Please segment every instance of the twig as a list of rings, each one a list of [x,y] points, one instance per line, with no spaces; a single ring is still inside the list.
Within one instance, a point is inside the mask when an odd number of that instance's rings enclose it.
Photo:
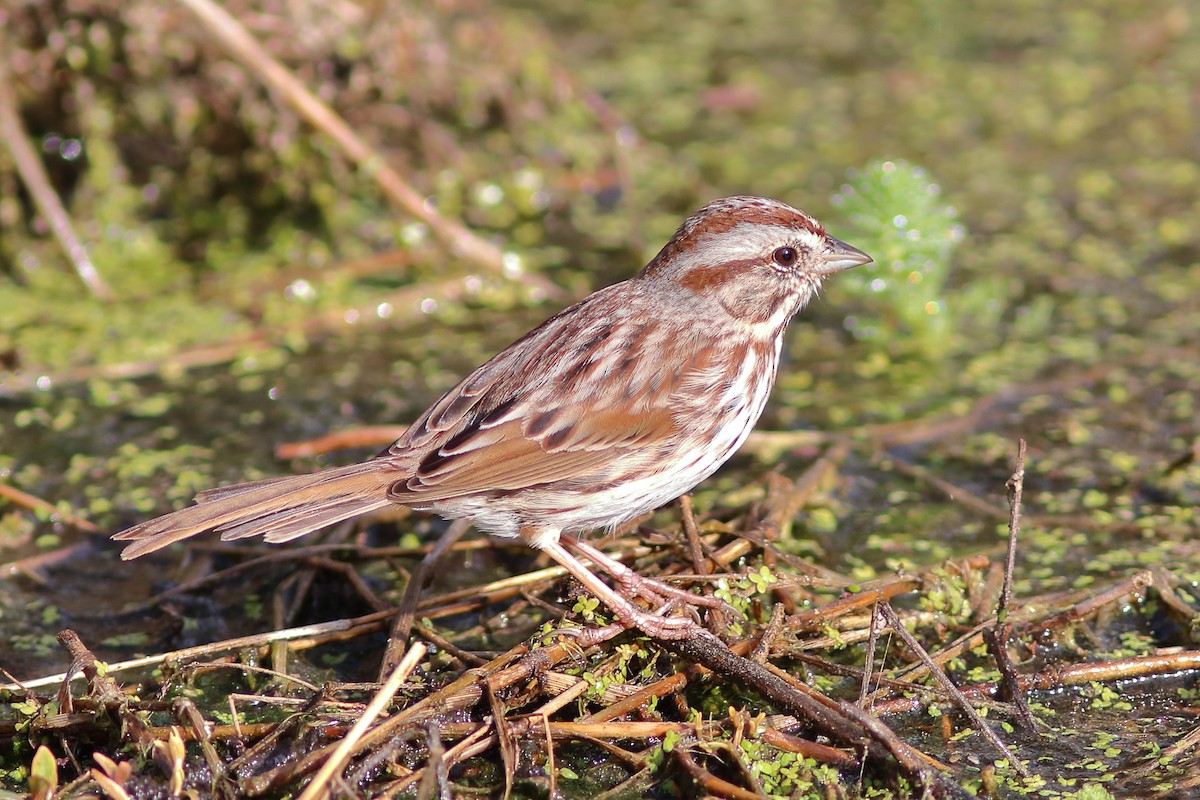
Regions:
[[[1019,439],[1016,469],[1006,484],[1010,509],[1008,548],[1004,572],[1004,578],[999,598],[995,625],[984,631],[984,638],[1001,674],[999,698],[1013,704],[1017,719],[1025,730],[1034,731],[1036,723],[1020,688],[1017,671],[1008,653],[1008,643],[1013,631],[1013,625],[1007,620],[1012,593],[1012,583],[1019,530],[1025,468],[1026,441]]]
[[[1018,676],[1022,692],[1041,691],[1054,692],[1066,687],[1106,681],[1111,682],[1130,680],[1159,675],[1179,675],[1200,669],[1200,651],[1186,651],[1177,653],[1143,656],[1099,662],[1054,666],[1041,673]],[[928,705],[928,699],[920,697],[899,697],[874,703],[871,710],[880,715],[911,713],[919,711]],[[999,690],[995,684],[988,683],[961,687],[962,694],[970,698],[988,698],[996,696]]]
[[[383,655],[380,671],[381,678],[394,670],[411,631],[421,593],[432,576],[436,567],[453,546],[470,528],[470,520],[460,519],[453,522],[439,538],[432,549],[411,573],[392,625],[388,642]]]
[[[998,604],[997,617],[998,622],[1006,621],[1012,593],[1012,583],[1019,532],[1025,467],[1026,443],[1024,439],[1019,439],[1016,468],[1006,485],[1008,493],[1009,513],[1008,526],[1009,530],[1008,547],[1002,589]]]
[[[205,762],[212,774],[214,783],[225,783],[228,779],[220,756],[212,744],[211,732],[195,703],[190,698],[180,697],[173,702],[173,710],[177,718],[186,723],[188,728],[191,732],[193,741],[199,742]],[[180,731],[175,731],[175,735],[182,737]],[[170,774],[170,769],[166,770]]]
[[[329,784],[334,775],[344,767],[374,721],[390,702],[400,687],[424,657],[428,649],[419,641],[413,645],[380,688],[346,737],[342,739],[338,746],[300,796],[299,800],[314,800],[329,796]]]
[[[690,661],[702,664],[725,678],[754,688],[786,711],[818,726],[823,733],[836,741],[853,747],[862,745],[865,733],[858,724],[851,721],[829,704],[817,699],[811,688],[804,691],[769,668],[736,654],[712,634],[701,630],[689,638],[662,643]],[[881,751],[875,750],[870,753],[875,756],[883,755]]]
[[[703,553],[690,494],[684,494],[679,499],[682,522],[685,533],[693,568],[696,574],[701,575],[709,574],[710,570]]]
[[[66,628],[57,635],[58,641],[70,655],[72,660],[68,672],[63,675],[57,696],[61,710],[69,714],[73,709],[69,678],[78,672],[87,680],[90,690],[99,700],[117,705],[123,735],[143,747],[149,747],[153,739],[149,732],[146,721],[119,704],[124,698],[120,688],[108,673],[98,667],[99,662],[75,631]],[[32,688],[32,683],[25,683],[24,688]]]
[[[870,631],[865,650],[865,657],[858,701],[860,707],[866,707],[870,690],[871,675],[874,670],[874,663],[879,635],[885,627],[883,623],[883,618],[880,605],[873,606]]]
[[[0,140],[7,145],[21,179],[42,216],[48,221],[64,253],[73,266],[76,274],[93,297],[105,302],[112,302],[116,297],[92,261],[87,249],[75,233],[69,215],[52,185],[41,160],[31,145],[21,120],[13,79],[5,58],[14,51],[0,30]]]
[[[20,507],[35,511],[44,512],[52,518],[61,520],[67,524],[87,533],[99,533],[100,529],[85,519],[69,512],[63,512],[54,505],[31,494],[5,483],[0,483],[0,499],[4,499]]]
[[[1008,748],[945,673],[933,660],[917,640],[904,626],[902,622],[889,603],[885,602],[880,605],[883,615],[889,626],[913,653],[924,662],[937,682],[957,704],[1002,756],[1007,759],[1012,769],[1023,778],[1029,778],[1030,774],[1026,768]]]
[[[504,775],[504,789],[501,800],[511,800],[517,762],[516,743],[508,720],[505,713],[505,708],[496,688],[488,681],[484,681],[485,693],[491,713],[491,724],[498,743]]]
[[[267,646],[272,643],[282,641],[300,642],[309,639],[350,632],[361,633],[379,629],[383,620],[393,615],[395,611],[389,610],[351,619],[346,619],[246,636],[120,662],[108,666],[105,675],[157,665],[172,661],[183,661],[217,652]],[[35,688],[62,683],[68,677],[68,673],[61,673],[14,684],[0,685],[0,691],[5,690],[19,691],[23,688]]]
[[[520,645],[478,669],[469,671],[445,687],[424,697],[364,734],[362,745],[367,747],[395,737],[402,731],[441,715],[474,706],[483,697],[483,681],[489,681],[496,690],[527,680],[538,671],[546,669],[583,647],[624,633],[624,626],[613,625],[605,627],[580,631],[573,646],[555,644],[530,653],[525,645]],[[295,761],[266,771],[243,781],[242,791],[251,795],[262,794],[308,772],[326,759],[335,747],[331,745],[310,751]]]
[[[453,254],[482,268],[512,278],[519,272],[498,247],[474,234],[459,222],[439,215],[414,188],[349,126],[344,119],[319,99],[285,67],[269,55],[241,24],[223,9],[208,0],[177,0],[198,18],[212,37],[230,54],[288,103],[292,110],[336,143],[346,157],[377,183],[387,197],[407,213],[426,224],[432,232]],[[525,275],[521,280],[545,293],[554,289],[548,281]]]
[[[714,775],[699,765],[693,758],[687,748],[680,743],[671,754],[694,784],[692,796],[701,797],[717,796],[730,798],[734,800],[761,800],[762,795],[755,791],[738,786]]]
[[[1098,612],[1105,607],[1119,601],[1131,593],[1141,593],[1154,584],[1154,573],[1148,570],[1142,570],[1123,579],[1118,583],[1096,594],[1089,596],[1084,600],[1065,610],[1044,619],[1022,623],[1018,626],[1022,633],[1051,630],[1068,625]]]
[[[851,703],[845,702],[839,705],[848,718],[862,725],[870,735],[872,741],[886,748],[913,780],[927,790],[922,796],[962,798],[974,798],[973,794],[947,777],[931,763],[932,759],[904,742],[877,717]]]

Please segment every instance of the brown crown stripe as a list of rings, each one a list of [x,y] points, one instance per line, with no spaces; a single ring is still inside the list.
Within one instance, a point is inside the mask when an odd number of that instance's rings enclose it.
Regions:
[[[814,219],[785,206],[772,204],[762,205],[749,203],[725,209],[723,214],[703,213],[693,218],[679,230],[685,239],[728,232],[743,223],[767,225],[809,231],[820,236],[825,236],[826,230]]]

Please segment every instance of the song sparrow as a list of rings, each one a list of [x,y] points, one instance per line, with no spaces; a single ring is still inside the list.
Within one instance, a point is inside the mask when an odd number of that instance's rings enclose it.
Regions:
[[[693,596],[648,580],[569,534],[618,525],[680,496],[710,475],[740,447],[761,414],[774,383],[784,330],[829,274],[871,261],[866,254],[830,236],[814,218],[781,202],[757,197],[732,197],[711,202],[685,222],[638,276],[598,291],[539,326],[480,367],[428,409],[396,442],[371,460],[310,474],[245,483],[202,492],[195,505],[119,532],[114,538],[134,542],[122,552],[127,560],[211,529],[227,540],[263,535],[268,543],[290,540],[345,519],[397,503],[451,518],[465,518],[490,535],[521,538],[557,561],[626,623],[663,637],[688,635],[692,620],[644,611],[629,599],[636,593],[661,603],[665,595]],[[570,551],[585,557],[617,579],[622,591],[614,591]]]

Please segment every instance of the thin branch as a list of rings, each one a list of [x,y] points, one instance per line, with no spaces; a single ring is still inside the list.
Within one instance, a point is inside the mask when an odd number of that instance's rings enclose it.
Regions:
[[[335,774],[344,767],[361,742],[368,729],[391,701],[400,687],[424,657],[428,648],[418,641],[403,657],[368,705],[347,736],[343,738],[336,749],[301,795],[299,800],[314,800],[330,796],[329,786]]]
[[[412,628],[420,596],[442,559],[470,528],[470,520],[461,519],[454,521],[440,537],[433,548],[411,573],[402,598],[393,621],[388,643],[383,656],[380,671],[381,677],[385,676],[395,668]]]
[[[38,155],[32,146],[20,118],[13,77],[4,56],[14,51],[0,30],[0,141],[4,142],[12,156],[18,173],[39,211],[49,224],[62,249],[80,280],[93,296],[105,302],[112,302],[116,297],[92,261],[87,249],[75,233],[68,213],[52,184]]]
[[[350,127],[344,119],[319,99],[285,67],[268,54],[237,20],[210,0],[177,0],[199,19],[209,34],[231,55],[239,61],[267,86],[285,100],[292,110],[336,143],[344,155],[366,175],[372,177],[387,197],[404,211],[427,225],[431,231],[453,254],[486,270],[512,278],[520,276],[520,268],[495,245],[481,238],[459,222],[442,216],[378,153]],[[553,294],[558,293],[552,284],[534,276],[522,276],[518,278],[536,289]]]
[[[1016,468],[1006,485],[1008,493],[1008,501],[1010,510],[1008,524],[1009,532],[1008,545],[1002,589],[999,600],[997,612],[998,623],[1006,621],[1012,593],[1012,579],[1015,566],[1016,551],[1020,528],[1020,521],[1025,469],[1026,443],[1024,439],[1019,439]]]
[[[1020,686],[1018,673],[1009,655],[1008,644],[1013,632],[1013,625],[1007,620],[1012,594],[1012,585],[1019,530],[1025,468],[1026,442],[1020,438],[1015,471],[1006,484],[1010,509],[1008,547],[1002,587],[999,598],[995,625],[984,631],[984,638],[1001,674],[1001,684],[1000,699],[1013,704],[1017,719],[1025,730],[1033,731],[1037,725]]]
[[[956,702],[961,709],[1001,755],[1006,759],[1013,770],[1023,778],[1029,778],[1030,774],[1026,768],[975,709],[943,670],[934,661],[913,635],[904,627],[903,623],[889,603],[885,602],[879,606],[888,625],[914,654],[923,661],[939,684]]]

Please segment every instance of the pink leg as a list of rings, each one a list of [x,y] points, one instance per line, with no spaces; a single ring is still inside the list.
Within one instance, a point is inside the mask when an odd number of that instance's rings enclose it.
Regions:
[[[608,607],[622,623],[639,629],[653,637],[663,639],[683,639],[701,633],[704,629],[691,619],[683,617],[667,617],[640,609],[626,597],[616,592],[556,540],[540,540],[537,545],[572,575],[591,593]],[[623,565],[619,565],[622,569],[633,573]]]
[[[727,609],[727,604],[717,598],[705,595],[699,595],[654,579],[644,577],[615,559],[576,537],[564,534],[560,536],[560,541],[566,548],[571,549],[590,560],[614,578],[627,593],[643,596],[653,602],[662,602],[664,597],[677,599],[688,605],[719,609]]]

